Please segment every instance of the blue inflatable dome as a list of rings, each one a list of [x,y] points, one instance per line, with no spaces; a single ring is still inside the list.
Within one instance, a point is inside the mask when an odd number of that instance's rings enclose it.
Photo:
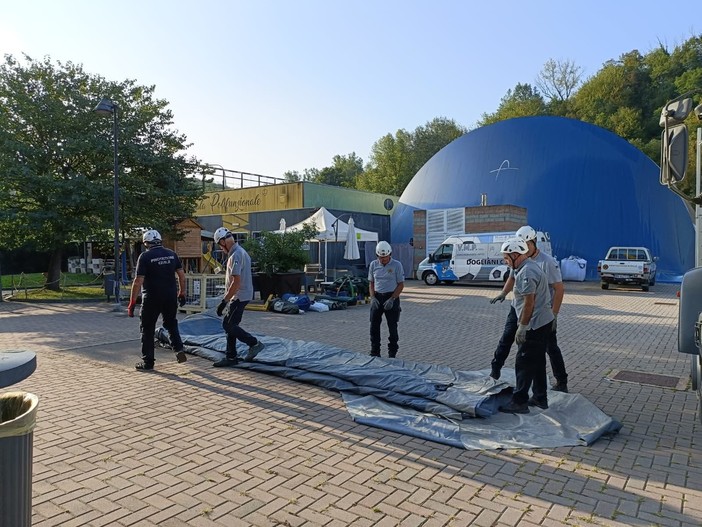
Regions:
[[[560,259],[573,255],[587,259],[587,279],[597,279],[597,261],[604,258],[609,246],[647,246],[658,258],[658,281],[680,281],[682,274],[694,266],[694,229],[691,210],[684,201],[659,183],[659,168],[651,159],[622,138],[604,129],[581,121],[558,117],[525,117],[507,120],[476,129],[450,143],[435,155],[419,170],[403,193],[393,216],[392,241],[396,243],[408,242],[412,235],[413,210],[480,206],[482,194],[486,194],[488,205],[516,205],[526,208],[529,224],[536,229],[550,233],[554,256]]]

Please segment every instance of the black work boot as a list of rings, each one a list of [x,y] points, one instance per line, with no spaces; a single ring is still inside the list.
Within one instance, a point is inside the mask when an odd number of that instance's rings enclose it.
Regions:
[[[215,367],[232,367],[237,365],[238,363],[238,358],[234,357],[226,357],[222,359],[213,363],[214,368]]]
[[[555,391],[566,393],[568,393],[568,389],[567,384],[566,382],[557,381],[552,387],[552,390]]]
[[[253,361],[256,356],[264,349],[265,345],[261,342],[257,341],[258,342],[249,348],[245,357],[244,361]]]
[[[530,413],[527,403],[518,403],[514,401],[510,401],[507,405],[500,406],[499,411],[506,413],[522,414],[526,414]]]
[[[536,397],[531,397],[528,401],[528,406],[535,406],[545,410],[548,409],[548,404],[547,400],[542,400],[534,398]]]
[[[494,379],[497,380],[500,378],[501,374],[501,370],[497,368],[493,367],[491,368],[491,372],[489,376]]]
[[[137,371],[151,371],[155,368],[154,367],[153,363],[147,363],[143,361],[136,364],[135,367]]]

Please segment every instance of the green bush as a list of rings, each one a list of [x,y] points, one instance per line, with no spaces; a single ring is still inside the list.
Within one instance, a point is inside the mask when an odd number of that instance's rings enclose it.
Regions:
[[[305,224],[300,231],[280,233],[263,231],[259,238],[248,240],[243,244],[259,272],[266,274],[280,273],[292,271],[302,271],[305,265],[310,262],[308,250],[304,248],[305,242],[313,239],[318,232],[313,224]]]

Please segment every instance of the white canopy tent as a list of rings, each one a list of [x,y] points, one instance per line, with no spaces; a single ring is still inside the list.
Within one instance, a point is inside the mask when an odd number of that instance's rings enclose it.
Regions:
[[[293,232],[301,230],[305,224],[315,224],[318,233],[312,241],[320,242],[320,253],[321,251],[321,243],[336,242],[346,243],[349,225],[335,216],[324,207],[320,207],[320,209],[308,218],[298,223],[275,232]],[[356,241],[378,241],[378,233],[369,231],[355,227]],[[325,247],[325,277],[327,274],[327,252]]]

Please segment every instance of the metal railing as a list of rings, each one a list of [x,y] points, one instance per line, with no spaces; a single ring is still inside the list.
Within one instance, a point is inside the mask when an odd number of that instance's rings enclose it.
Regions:
[[[180,310],[189,313],[198,313],[217,306],[224,295],[225,278],[224,274],[192,274],[186,273],[185,278],[185,291],[186,303]]]
[[[202,187],[206,189],[206,183],[214,184],[218,187],[221,180],[221,189],[226,190],[257,187],[261,186],[286,183],[287,181],[283,178],[259,174],[227,169],[217,164],[209,163],[204,165],[207,169],[208,168],[214,171],[212,173],[202,174]]]

